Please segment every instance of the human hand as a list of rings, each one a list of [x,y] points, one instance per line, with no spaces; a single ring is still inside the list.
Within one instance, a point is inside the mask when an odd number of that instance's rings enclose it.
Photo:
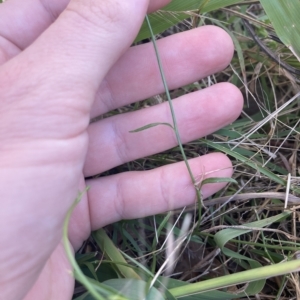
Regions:
[[[173,131],[164,125],[136,133],[128,132],[152,122],[172,122],[167,103],[139,111],[107,118],[89,125],[90,118],[100,115],[119,107],[164,92],[152,44],[129,48],[143,20],[147,10],[152,11],[166,4],[169,0],[151,0],[148,8],[148,0],[121,1],[117,0],[96,1],[92,0],[43,0],[10,0],[0,5],[0,90],[1,98],[0,139],[0,204],[0,286],[2,299],[71,299],[74,283],[61,241],[62,225],[67,212],[80,191],[84,190],[86,185],[91,187],[75,209],[70,223],[69,240],[75,251],[88,236],[90,231],[121,219],[136,218],[159,213],[191,204],[195,199],[195,191],[184,164],[178,163],[145,172],[131,172],[85,181],[85,177],[103,172],[126,162],[162,151],[175,146],[176,142]],[[182,86],[221,70],[229,63],[233,52],[233,45],[227,34],[218,28],[208,26],[157,41],[170,90]],[[238,89],[227,83],[221,83],[173,100],[180,133],[183,143],[210,133],[233,121],[239,115],[242,105],[242,97]],[[215,153],[190,160],[191,169],[197,178],[208,176],[230,177],[232,172],[231,163],[225,155]],[[221,188],[222,184],[204,185],[202,192],[206,198]]]

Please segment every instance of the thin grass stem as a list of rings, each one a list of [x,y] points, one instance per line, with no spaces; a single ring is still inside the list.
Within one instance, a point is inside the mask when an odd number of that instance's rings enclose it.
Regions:
[[[152,42],[154,47],[157,60],[161,77],[170,108],[173,124],[174,130],[176,137],[182,156],[185,163],[191,179],[196,191],[197,199],[199,206],[198,210],[199,214],[199,221],[201,218],[202,198],[200,189],[198,187],[197,189],[197,184],[195,179],[188,162],[181,140],[180,134],[179,134],[177,122],[173,105],[170,95],[168,87],[164,73],[161,60],[158,49],[153,31],[148,17],[146,14],[146,19],[150,33]]]

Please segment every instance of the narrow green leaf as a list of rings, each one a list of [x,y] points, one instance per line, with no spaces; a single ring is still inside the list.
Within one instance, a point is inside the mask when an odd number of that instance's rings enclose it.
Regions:
[[[225,246],[227,242],[239,236],[247,233],[252,231],[254,230],[250,228],[262,228],[270,225],[290,215],[291,212],[284,212],[282,213],[277,215],[269,218],[257,221],[243,225],[243,227],[249,227],[249,230],[240,228],[237,225],[236,228],[232,228],[224,229],[220,231],[215,234],[214,239],[216,243],[220,248],[224,254],[230,257],[243,260],[242,259],[246,260],[250,262],[253,262],[253,260],[238,253],[226,248]],[[258,267],[261,265],[256,262],[255,263],[256,267]]]
[[[174,130],[173,126],[171,124],[167,123],[153,123],[146,125],[137,129],[129,131],[131,133],[139,132],[159,125],[165,125],[170,127]]]
[[[96,254],[94,253],[86,253],[82,254],[80,253],[76,253],[75,256],[76,260],[78,265],[84,264],[84,263],[89,261],[93,259],[95,259]]]
[[[88,269],[95,280],[99,281],[99,280],[95,271],[95,268],[93,264],[89,262],[85,262],[87,263],[84,263],[84,266]],[[83,270],[82,266],[81,269]]]
[[[278,36],[281,40],[293,53],[298,59],[300,62],[300,20],[299,16],[300,8],[300,1],[284,0],[260,0],[261,3],[265,11],[273,25],[276,32]]]
[[[113,261],[120,272],[125,278],[128,278],[141,279],[139,275],[129,266],[125,266],[128,265],[121,253],[114,244],[103,229],[100,229],[96,231],[91,234],[101,249],[105,254],[105,255]]]
[[[160,33],[189,17],[189,12],[193,10],[197,12],[197,10],[201,8],[201,13],[205,13],[231,5],[233,5],[240,2],[240,0],[184,0],[186,1],[178,0],[172,0],[171,3],[158,12],[153,13],[149,15],[149,19],[152,27],[152,29],[155,35]],[[147,26],[147,22],[144,22],[136,39],[135,42],[137,42],[150,37],[149,31]]]
[[[262,228],[270,225],[290,215],[291,212],[287,211],[272,217],[257,221],[253,222],[243,225],[243,227],[249,227],[249,230],[245,229],[239,229],[239,226],[236,226],[236,228],[232,228],[224,229],[216,233],[214,239],[218,246],[223,250],[226,243],[232,239],[243,234],[247,233],[252,231],[251,227],[254,228]]]
[[[206,179],[201,182],[201,186],[205,185],[203,184],[216,183],[222,183],[226,182],[227,183],[231,183],[238,184],[236,180],[232,178],[227,177],[223,178],[222,177],[218,178],[218,177],[215,178],[211,177],[213,178],[208,178]]]

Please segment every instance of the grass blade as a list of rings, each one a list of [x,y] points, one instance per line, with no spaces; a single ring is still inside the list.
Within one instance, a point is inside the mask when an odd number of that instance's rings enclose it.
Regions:
[[[125,266],[128,265],[121,253],[114,244],[103,229],[100,229],[92,233],[92,235],[97,243],[101,249],[105,254],[108,257],[113,261],[120,272],[125,278],[137,279],[141,279],[139,275],[129,266]]]
[[[276,32],[278,36],[281,40],[293,53],[297,58],[300,62],[300,20],[299,16],[300,6],[300,1],[293,1],[271,0],[273,1],[265,0],[260,0],[261,3],[265,11],[273,25]]]
[[[202,292],[207,291],[218,289],[230,286],[259,280],[294,272],[300,271],[300,260],[293,260],[291,261],[285,262],[263,267],[258,268],[241,272],[220,277],[180,287],[174,288],[169,290],[171,294],[175,297],[183,297],[188,295],[197,294]]]

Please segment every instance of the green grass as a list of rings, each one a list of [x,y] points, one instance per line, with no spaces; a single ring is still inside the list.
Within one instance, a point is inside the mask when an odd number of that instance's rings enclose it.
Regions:
[[[285,70],[263,52],[244,27],[240,17],[250,18],[256,34],[271,51],[279,55],[280,59],[298,70],[300,64],[291,49],[269,37],[273,24],[257,1],[211,1],[190,1],[191,8],[185,8],[190,11],[151,16],[150,21],[157,33],[176,22],[189,17],[188,22],[195,25],[213,24],[221,26],[231,34],[235,42],[236,52],[230,67],[210,78],[171,92],[173,97],[207,86],[210,80],[217,82],[228,81],[239,87],[245,97],[244,111],[238,120],[204,139],[197,140],[181,147],[117,167],[114,172],[149,169],[190,158],[212,151],[221,151],[230,156],[235,167],[234,181],[212,197],[204,201],[206,208],[201,211],[194,207],[138,220],[124,221],[113,224],[93,234],[76,258],[82,273],[89,277],[100,299],[116,299],[112,295],[120,290],[125,298],[133,299],[140,292],[150,291],[146,299],[186,299],[257,299],[254,295],[259,295],[260,299],[296,299],[300,298],[298,273],[292,273],[299,269],[300,261],[294,261],[300,249],[299,226],[297,207],[300,202],[300,158],[299,154],[300,140],[300,99],[294,96],[300,91],[298,76]],[[156,99],[147,99],[132,106],[124,107],[123,111],[136,110],[156,103]],[[79,286],[74,292],[74,299],[93,299]],[[285,210],[284,198],[288,187],[292,196]],[[287,174],[291,173],[291,182],[287,185]],[[183,5],[185,1],[173,1],[173,4]],[[239,5],[222,8],[226,3]],[[168,100],[165,95],[159,95],[164,102]],[[139,38],[146,36],[144,27]],[[166,277],[164,267],[170,268]],[[274,14],[269,12],[274,23]],[[176,130],[176,121],[172,125]],[[140,295],[135,299],[144,299]]]

